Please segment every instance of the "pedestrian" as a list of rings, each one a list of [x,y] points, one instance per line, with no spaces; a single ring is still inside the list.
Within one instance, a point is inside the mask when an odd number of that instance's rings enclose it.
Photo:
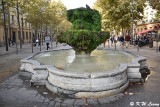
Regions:
[[[12,44],[12,40],[10,36],[9,41],[9,45],[11,48]]]
[[[39,40],[37,39],[36,39],[36,44],[37,48],[39,44]]]
[[[50,38],[48,34],[45,38],[45,41],[47,46],[47,50],[51,48],[49,46],[50,40]]]
[[[117,37],[115,35],[113,39],[115,44],[117,43]]]
[[[126,44],[126,48],[128,48],[130,40],[130,36],[128,35],[127,34],[125,38]]]
[[[123,46],[124,44],[124,37],[122,36],[121,35],[119,39],[120,43],[120,46]]]
[[[111,45],[112,47],[114,37],[111,36],[110,39]]]

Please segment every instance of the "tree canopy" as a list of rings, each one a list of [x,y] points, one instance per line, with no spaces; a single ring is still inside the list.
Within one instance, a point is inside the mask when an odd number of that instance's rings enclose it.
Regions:
[[[155,18],[160,18],[160,0],[148,0],[149,3],[152,8],[157,10],[157,12],[155,16],[157,17]]]
[[[140,0],[136,0],[136,3],[131,5],[132,1],[130,0],[99,0],[94,4],[93,8],[94,8],[100,11],[100,13],[102,16],[102,28],[105,30],[118,29],[123,28],[121,29],[129,28],[131,25],[132,11],[131,11],[132,9],[132,5],[133,7],[133,20],[135,24],[138,20],[139,20],[143,18],[143,14],[144,6],[145,6],[144,2]]]
[[[19,7],[19,14],[24,15],[24,20],[25,20],[31,24],[33,28],[38,28],[35,30],[41,29],[39,28],[43,25],[47,25],[49,27],[54,27],[58,25],[65,19],[66,7],[62,4],[60,0],[56,2],[57,1],[45,0],[4,0],[5,2],[5,10],[11,7],[13,8],[17,8],[17,3]],[[0,9],[1,14],[3,12],[1,8]],[[6,14],[8,14],[7,11],[6,12]]]

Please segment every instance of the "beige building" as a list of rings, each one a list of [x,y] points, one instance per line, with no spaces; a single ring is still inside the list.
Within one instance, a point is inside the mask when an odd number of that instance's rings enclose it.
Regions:
[[[7,32],[8,40],[11,39],[13,43],[17,42],[18,44],[20,41],[20,37],[19,32],[20,34],[17,18],[17,14],[16,9],[10,8],[9,12],[10,14],[10,29],[9,26],[9,19],[8,21],[9,17],[7,13],[6,16],[6,20],[7,20],[6,24]],[[32,40],[33,33],[31,28],[31,24],[26,22],[24,19],[25,19],[25,16],[20,15],[20,17],[18,18],[20,18],[21,34],[21,38],[23,42],[31,42]],[[3,13],[2,16],[0,20],[1,23],[0,28],[0,46],[4,46],[2,45],[5,44],[5,37],[3,23]]]

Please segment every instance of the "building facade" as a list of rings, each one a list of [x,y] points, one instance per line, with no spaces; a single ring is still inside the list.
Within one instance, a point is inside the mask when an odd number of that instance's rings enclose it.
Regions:
[[[20,41],[20,34],[21,32],[21,36],[22,42],[30,42],[32,41],[33,33],[32,29],[31,28],[31,24],[29,23],[25,20],[23,19],[25,19],[25,15],[22,16],[21,14],[19,18],[20,20],[21,31],[19,31],[18,21],[17,18],[17,14],[16,9],[12,8],[11,7],[8,11],[8,14],[6,14],[6,27],[8,39],[8,41],[11,40],[14,45],[15,42],[19,43]],[[0,30],[0,46],[3,46],[5,43],[5,36],[3,24],[3,13],[1,16],[0,23],[1,21]]]

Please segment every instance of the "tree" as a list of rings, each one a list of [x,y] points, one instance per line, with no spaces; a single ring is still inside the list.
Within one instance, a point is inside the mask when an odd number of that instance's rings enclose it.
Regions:
[[[94,8],[100,11],[100,12],[102,16],[102,28],[105,29],[110,30],[115,29],[120,30],[121,27],[123,33],[123,29],[128,28],[132,25],[130,23],[132,15],[131,10],[131,4],[130,6],[131,0],[130,1],[126,0],[99,0],[94,4]],[[143,10],[145,5],[144,4],[141,0],[136,0],[136,3],[133,8],[134,23],[136,23],[136,21],[141,19],[143,18],[142,14],[143,16]]]
[[[33,27],[35,28],[36,32],[43,26],[50,27],[55,27],[55,25],[57,25],[62,21],[63,21],[65,14],[66,9],[63,4],[59,1],[58,2],[52,1],[52,2],[48,0],[33,0],[29,2],[28,3],[25,8],[26,8],[25,10],[26,16],[25,20],[32,24]]]
[[[148,0],[149,3],[152,8],[157,10],[157,12],[155,16],[157,17],[155,18],[160,18],[160,0]]]

